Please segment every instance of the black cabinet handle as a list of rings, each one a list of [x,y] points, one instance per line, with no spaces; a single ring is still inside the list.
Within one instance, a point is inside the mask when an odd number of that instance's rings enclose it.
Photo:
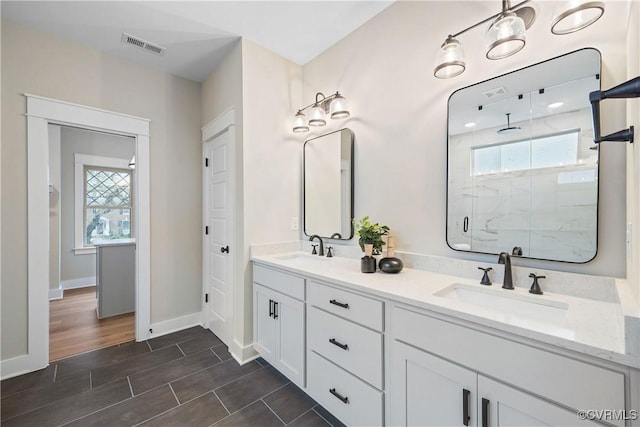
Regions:
[[[333,299],[329,301],[329,303],[346,309],[350,308],[348,303],[341,303],[337,301],[334,299]]]
[[[328,340],[330,341],[329,342],[339,347],[344,350],[348,350],[348,346],[347,344],[343,344],[337,341],[333,338],[332,338]]]
[[[229,253],[229,247],[228,245],[224,247],[221,247],[220,249],[221,253]]]
[[[269,317],[273,317],[273,312],[274,314],[273,307],[273,303],[274,301],[270,299],[269,302]]]
[[[468,232],[469,220],[468,216],[465,216],[463,222],[463,232]]]
[[[329,392],[344,403],[347,404],[349,403],[348,397],[344,396],[344,397],[337,393],[335,388],[333,388],[329,390]]]
[[[462,417],[464,426],[469,426],[470,415],[469,414],[469,401],[470,391],[466,389],[462,389],[462,399],[463,415]]]
[[[278,318],[278,307],[279,303],[275,301],[274,302],[274,309],[273,314],[274,314],[273,318],[276,319]]]
[[[489,425],[489,413],[488,415],[490,402],[488,399],[482,398],[482,427],[488,427]]]

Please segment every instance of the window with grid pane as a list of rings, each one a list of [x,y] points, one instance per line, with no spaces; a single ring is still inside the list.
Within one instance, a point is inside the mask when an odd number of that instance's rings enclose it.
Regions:
[[[133,212],[131,184],[132,178],[131,170],[102,168],[87,166],[84,171],[84,205],[83,240],[84,246],[92,246],[96,241],[104,240],[128,238],[132,237],[132,224],[131,220]]]

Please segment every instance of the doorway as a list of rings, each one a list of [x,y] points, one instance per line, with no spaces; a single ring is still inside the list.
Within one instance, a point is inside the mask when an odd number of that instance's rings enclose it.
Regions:
[[[49,124],[49,185],[50,307],[49,360],[53,361],[81,353],[133,340],[135,336],[135,277],[134,273],[135,253],[135,223],[132,219],[136,209],[136,198],[133,191],[135,166],[135,140],[131,137],[65,126]],[[101,259],[100,270],[97,262],[99,254]]]
[[[134,213],[136,246],[135,257],[135,334],[137,342],[149,338],[150,320],[150,265],[149,120],[53,99],[25,94],[27,102],[27,153],[28,213],[27,217],[28,235],[28,349],[26,355],[12,359],[11,372],[27,372],[46,367],[49,362],[49,244],[43,244],[42,236],[49,236],[49,213],[48,174],[49,147],[48,125],[53,124],[62,125],[132,137],[135,141],[136,165],[134,183],[134,192],[137,196],[137,208]]]

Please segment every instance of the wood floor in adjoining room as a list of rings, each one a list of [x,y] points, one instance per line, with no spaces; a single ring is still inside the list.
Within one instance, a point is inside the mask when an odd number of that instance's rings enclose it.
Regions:
[[[50,301],[50,347],[49,357],[50,361],[54,361],[89,351],[127,342],[135,339],[135,314],[131,313],[98,320],[96,311],[97,303],[95,286],[64,291],[64,299]]]

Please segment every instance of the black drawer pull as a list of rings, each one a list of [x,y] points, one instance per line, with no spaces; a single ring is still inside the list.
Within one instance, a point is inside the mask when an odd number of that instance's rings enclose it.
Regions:
[[[329,303],[346,309],[350,308],[348,303],[341,303],[337,301],[334,299],[333,299],[329,301]]]
[[[488,427],[489,425],[489,413],[488,415],[490,402],[488,399],[482,398],[482,427]]]
[[[466,389],[462,389],[462,397],[463,415],[462,417],[464,426],[469,426],[470,417],[469,412],[469,401],[470,391]]]
[[[339,347],[344,350],[348,350],[348,346],[347,344],[343,344],[337,341],[333,338],[332,338],[328,340],[330,341],[329,342]]]
[[[333,388],[328,391],[344,403],[347,404],[349,403],[348,397],[344,396],[346,397],[341,396],[340,394],[336,392],[335,388]]]
[[[278,307],[279,303],[275,301],[274,300],[274,305],[273,318],[276,319],[278,318]]]

